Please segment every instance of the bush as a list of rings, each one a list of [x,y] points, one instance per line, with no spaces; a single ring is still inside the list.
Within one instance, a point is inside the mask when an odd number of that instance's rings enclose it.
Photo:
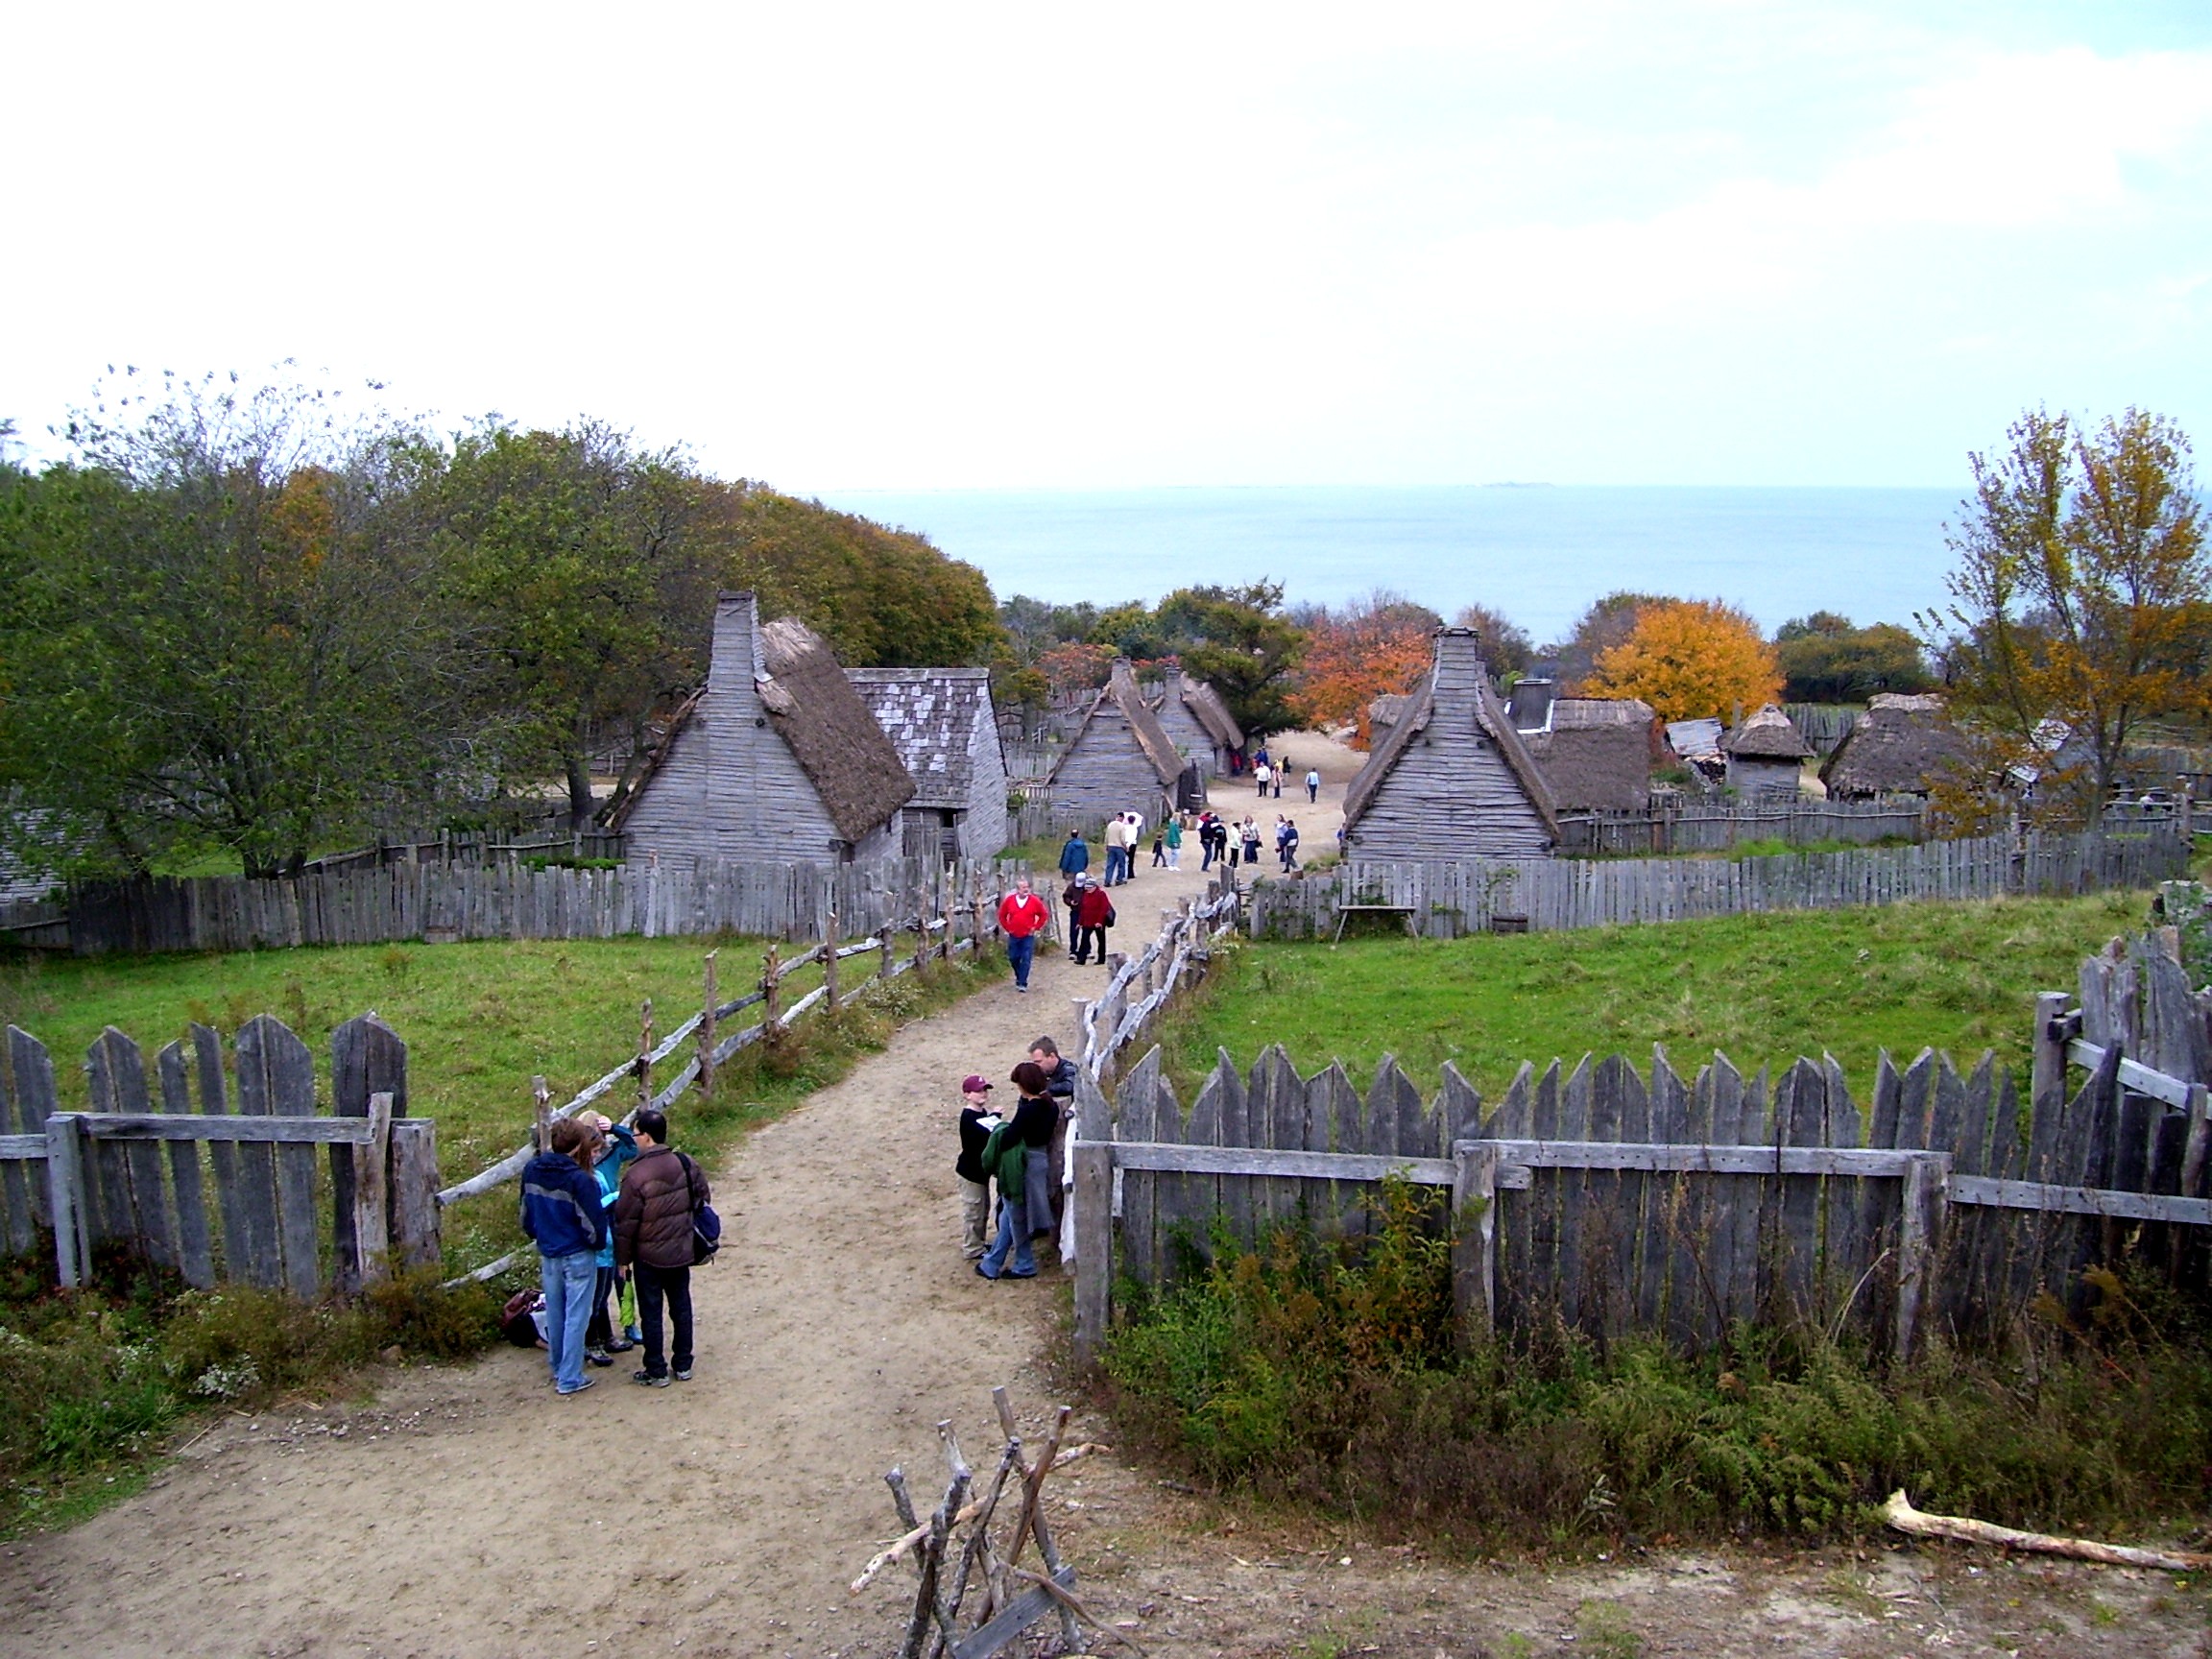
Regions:
[[[1392,1185],[1378,1236],[1362,1244],[1327,1248],[1308,1234],[1280,1230],[1250,1253],[1218,1237],[1213,1265],[1186,1286],[1151,1300],[1135,1294],[1106,1351],[1118,1413],[1140,1441],[1218,1489],[1282,1499],[1434,1536],[1530,1547],[1659,1536],[1763,1535],[1823,1540],[1877,1530],[1877,1505],[1899,1485],[1923,1503],[2036,1528],[2154,1525],[2201,1515],[2212,1480],[2212,1369],[2200,1323],[2174,1308],[2172,1295],[2092,1272],[2098,1313],[2083,1331],[2041,1324],[2032,1364],[1939,1349],[1911,1368],[1887,1371],[1818,1333],[1739,1327],[1721,1352],[1692,1360],[1652,1340],[1597,1346],[1554,1322],[1515,1343],[1450,1352],[1449,1262],[1431,1199]]]

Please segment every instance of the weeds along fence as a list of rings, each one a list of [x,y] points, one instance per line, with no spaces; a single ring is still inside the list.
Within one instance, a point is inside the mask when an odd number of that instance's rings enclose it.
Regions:
[[[348,1292],[441,1259],[435,1124],[407,1116],[406,1045],[373,1014],[347,1022],[331,1037],[332,1111],[318,1115],[313,1055],[305,1043],[271,1015],[242,1026],[227,1058],[222,1035],[202,1023],[157,1051],[150,1071],[140,1046],[110,1026],[86,1053],[93,1111],[60,1111],[52,1057],[37,1039],[12,1025],[7,1031],[12,1087],[0,1089],[0,1235],[12,1254],[29,1254],[50,1233],[60,1285],[84,1284],[98,1257],[113,1248],[174,1270],[197,1288],[230,1282],[284,1288],[306,1300],[332,1286]],[[327,1184],[317,1170],[321,1150],[327,1150]]]
[[[1796,847],[1839,841],[1863,845],[1885,841],[1919,842],[1927,838],[1926,805],[1917,800],[1885,804],[1756,800],[1739,804],[1655,805],[1645,811],[1563,813],[1559,817],[1561,854],[1578,856],[1639,856],[1727,851],[1748,841],[1780,840]]]
[[[1063,836],[1070,830],[1079,831],[1090,839],[1097,839],[1103,830],[1104,816],[1093,809],[1070,807],[1032,796],[1009,814],[1009,832],[1013,843],[1018,844],[1046,835]]]
[[[854,939],[834,913],[824,918],[815,944],[788,958],[774,945],[764,954],[759,977],[745,995],[722,1000],[717,950],[705,957],[702,1008],[657,1041],[652,1001],[642,1004],[637,1051],[560,1106],[553,1106],[542,1078],[534,1079],[535,1118],[531,1135],[510,1154],[463,1181],[434,1192],[435,1204],[443,1210],[515,1181],[547,1137],[552,1121],[591,1109],[625,1122],[646,1104],[666,1111],[695,1088],[709,1101],[715,1093],[717,1071],[749,1046],[777,1044],[800,1022],[817,1010],[834,1016],[847,1002],[903,974],[980,950],[1000,938],[996,920],[998,890],[974,884],[960,892],[947,882],[925,889],[923,907]],[[529,1250],[517,1250],[447,1282],[449,1286],[494,1278],[528,1259]],[[791,1000],[786,985],[795,974],[819,965],[823,978],[813,989]],[[757,1009],[754,1022],[730,1031],[724,1022]]]
[[[627,866],[610,870],[533,869],[521,864],[452,865],[399,864],[277,879],[172,878],[80,885],[61,907],[0,914],[0,936],[18,945],[92,955],[373,944],[400,941],[546,940],[730,933],[788,939],[815,937],[825,915],[834,912],[857,934],[936,904],[941,914],[946,895],[1007,879],[1027,867],[1012,860],[948,865],[927,857],[846,865],[716,863]]]
[[[1455,1310],[1466,1338],[1560,1321],[1602,1341],[1643,1332],[1693,1350],[1715,1344],[1738,1320],[1855,1331],[1902,1356],[1931,1328],[1954,1337],[2001,1334],[2042,1294],[2079,1310],[2084,1268],[2143,1259],[2201,1294],[2212,1212],[2203,1048],[2206,1008],[2162,950],[2140,950],[2085,963],[2079,1007],[2061,993],[2038,998],[2029,1115],[2023,1119],[2013,1080],[1987,1055],[1964,1077],[1947,1057],[1926,1050],[1901,1071],[1885,1053],[1863,1112],[1832,1057],[1747,1076],[1720,1054],[1686,1080],[1658,1050],[1645,1074],[1621,1056],[1521,1072],[1492,1104],[1449,1065],[1431,1102],[1386,1059],[1363,1096],[1339,1065],[1303,1078],[1278,1046],[1241,1073],[1225,1054],[1185,1114],[1151,1052],[1120,1083],[1112,1109],[1087,1076],[1080,1082],[1072,1160],[1078,1234],[1094,1244],[1076,1259],[1076,1348],[1088,1361],[1108,1327],[1116,1276],[1159,1287],[1204,1260],[1214,1227],[1247,1248],[1277,1225],[1309,1224],[1325,1236],[1365,1235],[1376,1226],[1377,1186],[1386,1175],[1446,1190]]]
[[[1930,900],[1985,900],[2008,895],[2071,896],[2112,888],[2141,888],[2186,874],[2190,843],[2171,827],[2152,826],[2140,835],[2022,833],[1890,848],[1724,859],[1579,860],[1551,858],[1428,863],[1358,860],[1295,878],[1257,880],[1250,899],[1249,932],[1259,939],[1306,939],[1339,934],[1345,922],[1364,912],[1379,914],[1423,936],[1447,939],[1478,932],[1566,929],[1785,910],[1839,908]]]

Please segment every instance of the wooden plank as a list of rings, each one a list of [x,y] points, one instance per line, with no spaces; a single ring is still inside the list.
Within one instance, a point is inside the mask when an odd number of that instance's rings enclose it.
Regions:
[[[1210,1261],[1212,1221],[1221,1211],[1221,1183],[1217,1175],[1194,1173],[1184,1174],[1173,1185],[1175,1205],[1168,1253],[1180,1257],[1187,1252],[1198,1262]],[[1218,1146],[1221,1142],[1221,1102],[1226,1094],[1242,1087],[1233,1066],[1212,1072],[1201,1086],[1184,1125],[1180,1143],[1195,1146]],[[1170,1184],[1162,1182],[1164,1194]]]
[[[220,1271],[225,1279],[255,1283],[251,1274],[258,1256],[252,1240],[253,1211],[246,1196],[246,1172],[234,1143],[215,1140],[208,1145],[208,1161],[220,1221],[222,1253]],[[201,1112],[212,1116],[228,1116],[228,1086],[222,1038],[214,1028],[196,1022],[187,1027]]]
[[[1249,1095],[1244,1080],[1231,1073],[1215,1104],[1218,1144],[1227,1147],[1249,1147],[1252,1143],[1248,1126]],[[1252,1184],[1245,1180],[1224,1180],[1219,1183],[1217,1204],[1234,1237],[1248,1250],[1255,1242]],[[1253,1068],[1255,1077],[1270,1061],[1279,1045],[1263,1050]]]
[[[390,1117],[404,1118],[407,1105],[407,1046],[387,1023],[372,1012],[348,1021],[331,1032],[332,1112],[340,1117],[360,1118],[370,1116],[372,1095],[382,1093],[391,1096]],[[333,1195],[335,1273],[340,1293],[350,1293],[362,1287],[351,1278],[364,1254],[354,1236],[356,1206],[354,1201],[355,1155],[351,1148],[334,1146],[329,1158]],[[388,1220],[379,1222],[376,1248],[380,1252],[389,1230]]]
[[[366,1125],[371,1132],[368,1141],[342,1153],[334,1148],[333,1161],[344,1155],[351,1165],[352,1225],[345,1229],[346,1243],[355,1254],[346,1278],[361,1289],[385,1282],[390,1276],[391,1248],[388,1179],[393,1095],[380,1091],[371,1095]]]
[[[95,1166],[100,1172],[108,1236],[126,1242],[158,1266],[172,1268],[179,1265],[159,1149],[138,1142],[118,1146],[107,1142],[93,1114],[83,1126],[93,1138]],[[130,1037],[110,1024],[87,1052],[90,1095],[99,1113],[147,1116],[151,1106],[142,1052]]]
[[[2189,1080],[2155,1070],[2132,1059],[2123,1057],[2118,1064],[2118,1078],[2123,1087],[2178,1109],[2187,1109]],[[2093,1070],[2104,1062],[2105,1049],[2086,1040],[2078,1038],[2064,1045],[2070,1064]]]
[[[372,1131],[366,1120],[325,1118],[271,1119],[241,1116],[218,1117],[196,1114],[182,1120],[161,1114],[78,1113],[86,1131],[108,1140],[135,1144],[200,1142],[294,1146],[340,1145],[349,1147],[368,1143]]]
[[[312,1056],[303,1042],[272,1016],[263,1013],[248,1022],[238,1035],[236,1049],[240,1099],[246,1115],[310,1118],[315,1109],[315,1080]],[[301,1300],[314,1300],[322,1285],[316,1208],[315,1157],[311,1144],[292,1142],[275,1148],[276,1206],[275,1227],[281,1253],[283,1285]],[[256,1095],[263,1110],[256,1112],[251,1102]],[[355,1122],[349,1119],[324,1119],[327,1122]]]
[[[1690,1237],[1693,1177],[1686,1172],[1669,1172],[1647,1180],[1644,1225],[1644,1259],[1639,1299],[1639,1317],[1645,1329],[1666,1333],[1671,1341],[1687,1344],[1696,1341],[1701,1332],[1701,1300],[1695,1291],[1695,1260]],[[1691,1091],[1669,1063],[1663,1047],[1653,1046],[1647,1111],[1648,1139],[1654,1143],[1682,1144],[1693,1142]]]
[[[1956,1205],[1985,1206],[2041,1214],[2104,1217],[2212,1226],[2212,1200],[2057,1184],[1953,1175],[1949,1201]]]
[[[43,1121],[34,1123],[17,1110],[16,1092],[8,1086],[5,1074],[0,1072],[0,1217],[6,1221],[0,1243],[10,1254],[26,1254],[36,1246],[40,1219],[36,1195],[46,1185],[46,1171],[29,1167],[31,1159],[43,1160],[47,1152]],[[6,1147],[18,1142],[35,1144],[38,1150],[10,1152]]]
[[[178,1141],[169,1145],[171,1186],[175,1202],[180,1267],[187,1285],[206,1289],[216,1283],[211,1233],[205,1207],[199,1145],[193,1141]],[[174,1041],[163,1046],[156,1059],[162,1111],[191,1122],[192,1104],[182,1045]]]
[[[442,1258],[441,1209],[435,1198],[440,1186],[434,1122],[421,1118],[395,1119],[390,1130],[390,1204],[392,1251],[395,1262],[402,1271],[436,1266]]]
[[[1286,1052],[1278,1046],[1263,1050],[1252,1070],[1245,1094],[1245,1143],[1259,1148],[1304,1148],[1307,1089]],[[1257,1180],[1242,1184],[1252,1218],[1254,1243],[1259,1243],[1277,1226],[1291,1226],[1297,1221],[1301,1197],[1292,1182]]]
[[[1585,1318],[1584,1288],[1584,1262],[1589,1254],[1586,1228],[1589,1206],[1589,1163],[1581,1162],[1559,1166],[1561,1173],[1551,1180],[1558,1193],[1557,1258],[1554,1290],[1562,1318],[1596,1335],[1602,1328]],[[1563,1142],[1588,1142],[1591,1131],[1593,1074],[1589,1056],[1585,1053],[1560,1089],[1558,1135]]]
[[[1059,1602],[1047,1590],[1034,1586],[1009,1601],[1002,1611],[961,1640],[951,1650],[952,1659],[992,1659],[1030,1626],[1058,1608]],[[1072,1566],[1062,1566],[1048,1575],[1063,1588],[1072,1591],[1078,1581]]]
[[[1627,1334],[1636,1320],[1641,1262],[1642,1171],[1617,1168],[1592,1174],[1586,1181],[1583,1241],[1585,1324],[1611,1336]],[[1642,1081],[1623,1057],[1614,1054],[1601,1060],[1591,1073],[1589,1139],[1594,1142],[1621,1142],[1632,1115],[1638,1128],[1633,1140],[1644,1140],[1649,1114]]]
[[[92,1238],[87,1199],[89,1184],[83,1155],[84,1142],[74,1116],[56,1113],[47,1117],[48,1155],[46,1165],[49,1192],[49,1209],[55,1231],[59,1283],[65,1288],[76,1288],[88,1282],[92,1269]]]
[[[1452,1201],[1452,1266],[1456,1334],[1463,1347],[1487,1342],[1495,1334],[1497,1315],[1496,1276],[1496,1222],[1498,1153],[1494,1147],[1473,1142],[1454,1147],[1455,1177]]]
[[[1823,1178],[1822,1246],[1823,1303],[1830,1329],[1848,1316],[1863,1321],[1872,1312],[1865,1281],[1872,1259],[1863,1216],[1866,1196],[1864,1178],[1840,1170]],[[1823,1125],[1823,1144],[1836,1149],[1859,1148],[1863,1127],[1862,1114],[1850,1095],[1843,1069],[1832,1054],[1823,1053],[1821,1068],[1826,1081],[1826,1113]]]
[[[1376,1182],[1393,1173],[1419,1184],[1451,1187],[1456,1178],[1453,1160],[1407,1158],[1393,1155],[1323,1152],[1174,1142],[1110,1142],[1116,1166],[1128,1170],[1147,1170],[1232,1176]],[[1533,1142],[1481,1142],[1469,1144],[1495,1144],[1508,1153],[1515,1147],[1538,1145]]]
[[[1159,1282],[1154,1234],[1159,1175],[1152,1171],[1124,1172],[1117,1166],[1112,1205],[1118,1242],[1117,1256],[1120,1270],[1142,1285],[1152,1286]],[[1117,1089],[1111,1132],[1115,1139],[1155,1141],[1160,1098],[1167,1084],[1156,1070],[1140,1085],[1125,1077]],[[1218,1063],[1228,1063],[1224,1051]]]

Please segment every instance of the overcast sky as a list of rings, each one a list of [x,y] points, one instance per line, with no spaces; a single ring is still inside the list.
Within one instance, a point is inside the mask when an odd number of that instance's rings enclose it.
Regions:
[[[8,24],[0,407],[36,442],[109,363],[258,373],[284,357],[453,422],[490,411],[546,424],[588,412],[783,489],[1487,482],[1951,485],[2026,403],[2101,414],[2133,402],[2172,414],[2212,446],[2212,4],[1654,4],[1205,7],[972,6],[16,8]]]

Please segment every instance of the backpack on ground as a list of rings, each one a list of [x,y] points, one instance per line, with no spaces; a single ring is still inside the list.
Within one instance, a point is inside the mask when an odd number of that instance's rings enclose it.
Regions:
[[[721,1246],[723,1226],[721,1218],[711,1204],[694,1197],[691,1209],[692,1230],[692,1265],[702,1265],[711,1262]],[[685,1169],[687,1193],[696,1194],[698,1188],[696,1166],[687,1156],[678,1153],[678,1158]]]

